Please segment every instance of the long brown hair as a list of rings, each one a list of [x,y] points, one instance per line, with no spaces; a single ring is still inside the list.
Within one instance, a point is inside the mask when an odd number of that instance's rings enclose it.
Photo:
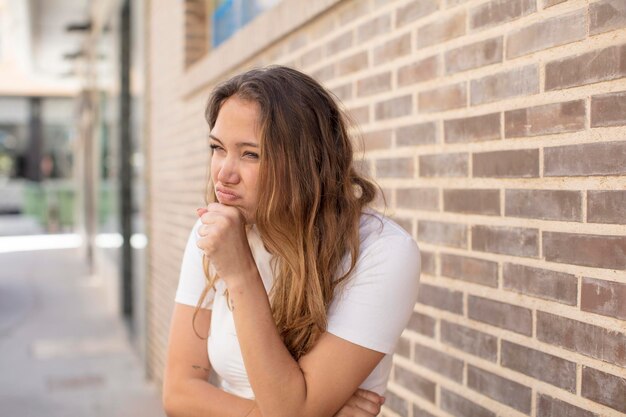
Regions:
[[[297,359],[309,351],[327,326],[327,311],[336,288],[353,271],[359,251],[359,224],[362,211],[376,196],[376,186],[356,170],[353,164],[353,148],[348,132],[348,122],[332,95],[312,78],[296,70],[281,66],[271,66],[237,75],[216,87],[210,97],[205,114],[210,129],[215,125],[221,106],[231,96],[259,104],[260,159],[258,188],[259,199],[255,220],[261,239],[268,251],[274,255],[274,281],[270,296],[272,311],[279,333],[292,356]],[[207,259],[203,262],[208,284],[198,304],[197,311],[209,288],[214,288],[216,277],[209,275]],[[350,255],[350,268],[338,277],[345,255]],[[207,201],[215,201],[210,179],[207,191]]]

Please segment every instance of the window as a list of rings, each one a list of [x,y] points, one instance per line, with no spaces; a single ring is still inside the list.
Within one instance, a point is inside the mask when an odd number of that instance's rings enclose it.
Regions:
[[[187,68],[203,56],[211,49],[217,47],[250,22],[256,17],[280,2],[282,0],[185,0],[185,64]]]
[[[213,48],[218,46],[251,21],[257,16],[270,8],[281,0],[223,0],[217,2],[216,6],[211,16],[210,26],[211,28],[211,45]]]

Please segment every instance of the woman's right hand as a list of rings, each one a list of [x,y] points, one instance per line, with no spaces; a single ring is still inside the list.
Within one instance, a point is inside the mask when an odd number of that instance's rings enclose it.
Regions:
[[[378,415],[381,407],[385,399],[374,392],[361,389],[358,389],[340,410],[333,417],[374,417]]]

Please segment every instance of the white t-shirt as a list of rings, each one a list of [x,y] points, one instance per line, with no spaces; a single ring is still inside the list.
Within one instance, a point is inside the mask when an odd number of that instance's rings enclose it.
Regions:
[[[328,311],[328,332],[343,339],[386,354],[360,387],[382,395],[385,391],[392,363],[392,355],[398,340],[412,313],[417,297],[420,269],[419,249],[414,239],[396,223],[376,213],[369,212],[360,217],[360,252],[354,271],[337,289]],[[226,287],[222,280],[217,280],[214,290],[208,292],[202,307],[212,309],[208,351],[210,363],[221,380],[221,387],[226,391],[245,398],[255,398],[247,377],[237,337],[232,313],[228,308],[224,294]],[[190,234],[183,258],[175,302],[195,307],[204,288],[206,282],[202,264],[202,252],[196,245],[198,228],[201,224],[199,219]],[[250,247],[267,293],[271,289],[273,278],[270,262],[272,255],[267,252],[254,225],[247,232]],[[342,269],[347,272],[349,256],[345,256]]]

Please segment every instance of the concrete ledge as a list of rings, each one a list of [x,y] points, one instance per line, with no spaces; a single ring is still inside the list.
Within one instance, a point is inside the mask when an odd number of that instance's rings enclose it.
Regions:
[[[208,52],[206,56],[202,58],[188,69],[183,78],[182,97],[186,98],[196,93],[200,89],[218,79],[221,75],[238,66],[253,56],[323,12],[342,0],[284,0],[273,8],[262,14],[237,32],[217,48]]]

